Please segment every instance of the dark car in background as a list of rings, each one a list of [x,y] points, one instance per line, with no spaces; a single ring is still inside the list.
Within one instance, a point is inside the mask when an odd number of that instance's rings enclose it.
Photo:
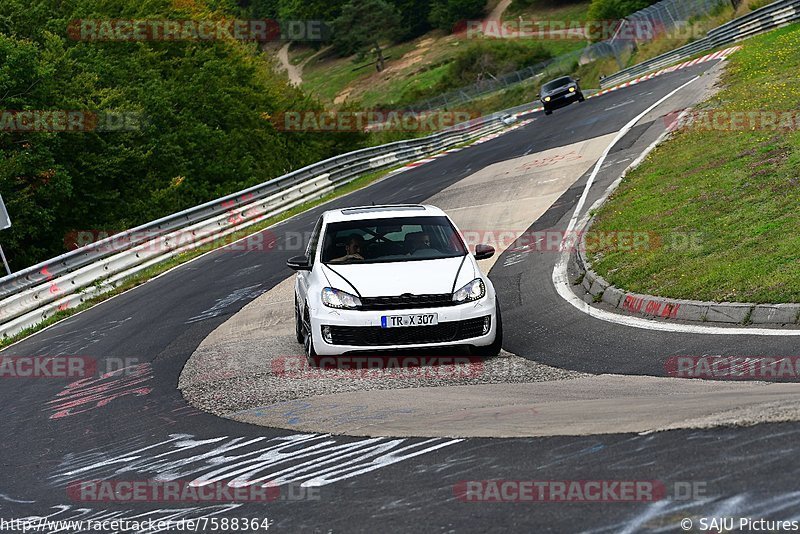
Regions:
[[[542,103],[546,115],[550,115],[554,109],[560,108],[566,106],[575,101],[583,102],[585,99],[578,84],[579,79],[574,79],[568,76],[564,76],[548,82],[542,85],[539,93],[539,97]]]

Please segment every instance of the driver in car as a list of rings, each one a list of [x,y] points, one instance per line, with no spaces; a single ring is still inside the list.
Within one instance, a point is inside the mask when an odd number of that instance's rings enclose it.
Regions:
[[[421,232],[408,235],[408,255],[412,255],[418,251],[424,249],[431,249],[431,240],[429,234]]]
[[[364,260],[362,253],[364,246],[364,241],[363,237],[357,234],[353,234],[348,239],[345,246],[345,250],[346,254],[344,256],[337,258],[331,260],[331,263],[335,263],[356,260]]]

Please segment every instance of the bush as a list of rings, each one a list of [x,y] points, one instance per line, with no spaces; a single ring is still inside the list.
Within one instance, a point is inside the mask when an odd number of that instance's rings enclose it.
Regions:
[[[589,20],[593,20],[597,21],[604,20],[616,20],[621,19],[637,11],[645,8],[657,2],[657,0],[592,0],[589,8],[588,15]]]
[[[552,54],[539,43],[532,45],[515,41],[500,41],[486,40],[477,42],[457,55],[454,61],[450,65],[448,71],[436,90],[445,90],[471,84],[481,80],[497,77],[541,62],[551,58]]]

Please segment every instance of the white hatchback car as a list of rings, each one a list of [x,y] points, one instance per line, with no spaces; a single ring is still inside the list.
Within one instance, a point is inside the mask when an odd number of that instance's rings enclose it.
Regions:
[[[502,343],[502,326],[499,306],[492,283],[480,270],[476,261],[491,257],[495,251],[491,246],[477,245],[472,256],[458,229],[441,209],[427,205],[390,205],[347,208],[327,211],[319,219],[311,235],[305,255],[289,259],[287,265],[297,272],[295,284],[295,312],[297,341],[304,344],[306,354],[310,359],[317,355],[339,355],[352,352],[450,346],[469,346],[474,354],[488,356],[499,354]]]

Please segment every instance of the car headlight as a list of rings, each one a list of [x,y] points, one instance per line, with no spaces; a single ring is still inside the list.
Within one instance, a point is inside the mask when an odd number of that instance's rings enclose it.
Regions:
[[[552,98],[548,96],[547,95],[544,99],[545,102],[549,102],[551,99]]]
[[[463,303],[477,300],[485,296],[485,285],[481,278],[476,278],[458,290],[454,292],[452,297],[454,302]]]
[[[577,89],[573,86],[568,88],[570,92],[575,92],[576,90]]]
[[[328,307],[342,309],[348,308],[350,309],[360,307],[361,303],[359,298],[353,295],[343,291],[329,287],[325,287],[322,291],[321,295],[322,303]]]

